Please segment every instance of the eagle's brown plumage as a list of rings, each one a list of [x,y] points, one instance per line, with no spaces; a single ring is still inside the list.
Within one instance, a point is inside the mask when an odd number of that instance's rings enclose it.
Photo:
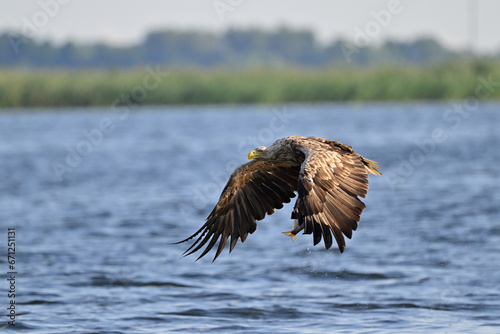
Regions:
[[[306,234],[313,234],[315,246],[323,237],[326,249],[332,246],[332,232],[341,252],[345,249],[344,235],[350,238],[356,228],[365,205],[358,197],[365,197],[368,187],[368,173],[380,175],[376,162],[369,160],[354,152],[350,146],[334,141],[316,137],[289,136],[278,140],[268,148],[259,148],[251,152],[256,158],[236,169],[231,176],[222,193],[218,202],[205,223],[196,233],[179,243],[187,241],[199,235],[198,239],[186,250],[185,255],[192,254],[208,244],[198,259],[204,256],[220,239],[214,260],[219,256],[230,237],[230,253],[239,238],[242,242],[257,229],[256,221],[264,218],[266,213],[270,215],[287,203],[298,193],[298,198],[293,209],[294,229],[287,233],[294,237],[301,229]]]

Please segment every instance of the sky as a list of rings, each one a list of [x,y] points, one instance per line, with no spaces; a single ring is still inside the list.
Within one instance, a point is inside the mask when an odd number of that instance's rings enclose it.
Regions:
[[[314,31],[321,42],[329,42],[338,38],[367,43],[379,43],[389,38],[406,41],[425,36],[435,37],[446,46],[456,49],[472,47],[474,51],[483,53],[500,52],[500,1],[496,0],[296,0],[143,0],[22,0],[1,0],[0,5],[0,32],[15,31],[27,37],[59,43],[70,41],[81,43],[103,41],[117,45],[125,45],[140,42],[149,31],[168,28],[181,29],[193,29],[218,32],[231,28],[259,27],[269,29],[285,25],[292,28],[304,28]]]

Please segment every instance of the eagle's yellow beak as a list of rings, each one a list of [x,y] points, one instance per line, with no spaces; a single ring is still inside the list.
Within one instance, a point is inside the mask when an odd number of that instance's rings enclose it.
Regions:
[[[262,156],[262,152],[255,150],[253,150],[249,152],[248,156],[248,160],[249,160],[261,157]]]

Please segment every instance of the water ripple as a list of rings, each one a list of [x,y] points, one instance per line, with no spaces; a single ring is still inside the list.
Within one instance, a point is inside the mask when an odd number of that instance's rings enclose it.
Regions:
[[[277,113],[272,106],[199,106],[144,108],[119,123],[115,113],[91,112],[87,109],[58,112],[45,111],[0,113],[0,162],[0,224],[4,233],[8,225],[18,228],[19,267],[16,330],[32,333],[237,333],[407,333],[440,333],[499,332],[500,299],[498,277],[500,222],[499,174],[495,168],[500,164],[500,103],[480,103],[457,131],[442,120],[449,103],[287,105],[285,113]],[[180,258],[187,245],[171,245],[199,228],[212,209],[234,165],[246,162],[246,150],[290,134],[314,135],[339,140],[353,146],[360,153],[379,162],[385,175],[370,178],[370,188],[359,227],[341,255],[335,247],[325,251],[323,243],[313,247],[311,235],[299,238],[293,243],[279,233],[292,224],[289,218],[294,203],[259,222],[257,230],[230,254],[226,251],[214,264],[209,256],[195,263],[193,258]],[[106,135],[101,142],[59,181],[52,168],[55,160],[66,164],[67,147],[74,148],[87,140],[82,132],[97,128],[104,117],[115,120],[116,131]],[[447,134],[447,139],[437,144],[432,154],[416,155],[438,126]],[[408,166],[409,157],[423,159],[418,166]],[[6,257],[0,257],[1,270],[6,270]],[[0,332],[9,332],[2,322]]]

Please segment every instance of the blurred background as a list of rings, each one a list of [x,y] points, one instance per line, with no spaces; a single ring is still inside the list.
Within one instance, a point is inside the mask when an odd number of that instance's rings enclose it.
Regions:
[[[257,333],[368,332],[372,333],[499,332],[500,294],[499,276],[500,228],[499,187],[500,105],[500,2],[487,0],[290,1],[215,0],[202,2],[156,1],[105,1],[32,0],[0,3],[0,234],[0,272],[8,278],[15,269],[15,296],[10,296],[8,281],[0,285],[1,330],[40,333],[166,333],[172,332]],[[258,224],[258,230],[229,255],[226,251],[212,264],[210,254],[195,263],[195,257],[180,258],[188,244],[172,245],[198,229],[211,211],[232,171],[246,160],[248,151],[288,135],[318,136],[343,142],[368,158],[378,161],[384,175],[370,178],[370,187],[360,225],[341,256],[336,249],[325,250],[322,244],[313,247],[311,235],[298,236],[294,243],[280,233],[291,228],[290,214],[293,202]],[[16,230],[15,266],[7,261],[7,228]],[[15,300],[15,327],[7,307]]]
[[[159,66],[172,77],[137,103],[144,104],[225,103],[265,103],[317,101],[448,99],[463,99],[474,93],[477,76],[486,73],[499,73],[500,41],[494,32],[500,27],[495,15],[500,5],[493,1],[466,0],[458,1],[376,1],[369,4],[359,1],[340,4],[319,1],[306,4],[295,0],[285,6],[276,2],[214,1],[201,4],[153,1],[143,3],[112,1],[106,3],[47,1],[3,4],[0,16],[0,107],[72,106],[109,105],[125,91],[132,89],[142,77],[147,66]],[[498,89],[491,95],[499,97]]]

